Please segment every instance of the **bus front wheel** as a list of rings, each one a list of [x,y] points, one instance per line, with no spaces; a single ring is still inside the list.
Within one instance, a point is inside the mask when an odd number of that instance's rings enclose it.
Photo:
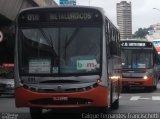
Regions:
[[[97,112],[100,113],[107,113],[108,111],[108,107],[107,106],[105,107],[101,107],[97,108]]]
[[[155,86],[153,86],[153,90],[157,90],[157,85]]]
[[[118,100],[114,100],[116,101],[111,104],[111,109],[118,109],[119,107],[119,99],[116,99]]]
[[[30,114],[32,119],[41,119],[42,117],[42,109],[38,108],[32,108],[31,106],[30,110]]]
[[[110,100],[111,101],[110,105],[111,109],[118,109],[119,107],[119,100],[120,92],[117,92],[117,97],[118,97],[114,102],[113,99],[113,85],[111,81],[111,88],[110,92],[111,90],[110,95],[111,95]],[[117,84],[118,88],[120,88],[120,85],[118,81],[118,86]],[[120,91],[120,89],[117,90]]]

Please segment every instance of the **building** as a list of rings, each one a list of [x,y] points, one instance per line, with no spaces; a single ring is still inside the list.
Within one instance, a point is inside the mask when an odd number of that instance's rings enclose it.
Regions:
[[[160,23],[156,23],[158,24],[154,24],[150,26],[150,30],[147,32],[150,33],[145,36],[147,40],[152,42],[154,45],[159,55],[160,55]]]
[[[6,63],[13,63],[14,59],[14,50],[15,32],[15,23],[17,15],[18,14],[20,10],[27,8],[36,7],[40,7],[53,6],[51,7],[57,6],[56,2],[53,0],[0,0],[0,57],[0,65],[5,62]]]
[[[32,0],[35,2],[40,6],[44,7],[45,6],[57,6],[57,3],[53,0]]]
[[[150,24],[150,28],[154,30],[160,30],[160,23],[155,24],[151,25]]]
[[[15,38],[11,35],[13,35],[15,31],[14,26],[15,26],[15,22],[17,15],[21,9],[23,9],[33,7],[39,7],[37,6],[43,7],[50,6],[55,7],[53,6],[58,6],[56,2],[53,0],[0,0],[0,43],[1,43],[3,39],[4,40],[12,39]]]
[[[119,27],[121,38],[122,39],[128,39],[132,38],[132,13],[131,6],[131,2],[127,3],[126,1],[122,1],[119,3],[117,3],[117,24]]]
[[[150,30],[149,30],[147,35],[145,36],[147,40],[151,41],[155,40],[160,39],[160,23],[158,23],[156,24],[150,25]]]

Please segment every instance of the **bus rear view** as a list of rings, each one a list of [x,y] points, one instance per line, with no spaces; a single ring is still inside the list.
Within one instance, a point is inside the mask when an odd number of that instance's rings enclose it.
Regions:
[[[158,55],[152,43],[147,41],[129,40],[123,40],[125,41],[121,41],[122,51],[122,66],[123,70],[122,77],[122,85],[124,90],[126,90],[126,88],[135,89],[144,89],[151,91],[156,89],[157,88],[158,74],[157,69],[158,59]]]

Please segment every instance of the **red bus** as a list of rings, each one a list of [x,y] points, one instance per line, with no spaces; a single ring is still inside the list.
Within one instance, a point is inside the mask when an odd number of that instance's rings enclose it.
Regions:
[[[152,42],[156,49],[157,50],[159,59],[160,59],[160,39],[156,39],[152,40]],[[158,69],[159,79],[160,81],[160,64],[158,64]]]
[[[123,40],[122,42],[121,40],[122,58],[122,70],[123,68],[122,77],[122,86],[125,91],[126,89],[131,88],[129,89],[137,88],[135,89],[143,88],[143,89],[145,88],[149,90],[150,91],[156,90],[157,89],[158,75],[158,62],[159,64],[158,54],[152,42],[139,40]]]
[[[159,55],[160,55],[160,39],[154,39],[156,40],[152,40],[152,42],[156,49]]]
[[[15,77],[16,107],[29,107],[32,119],[38,115],[34,113],[42,113],[42,109],[59,109],[82,108],[93,108],[105,110],[107,107],[118,108],[119,104],[119,98],[121,86],[120,84],[121,76],[121,72],[120,37],[118,30],[104,14],[100,8],[88,7],[58,7],[54,8],[37,8],[27,9],[20,12],[17,19],[17,28],[15,60]]]

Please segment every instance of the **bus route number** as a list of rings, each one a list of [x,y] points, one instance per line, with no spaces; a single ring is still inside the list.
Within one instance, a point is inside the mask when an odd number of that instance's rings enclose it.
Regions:
[[[30,13],[27,17],[27,20],[30,21],[39,21],[39,15],[31,14]]]

